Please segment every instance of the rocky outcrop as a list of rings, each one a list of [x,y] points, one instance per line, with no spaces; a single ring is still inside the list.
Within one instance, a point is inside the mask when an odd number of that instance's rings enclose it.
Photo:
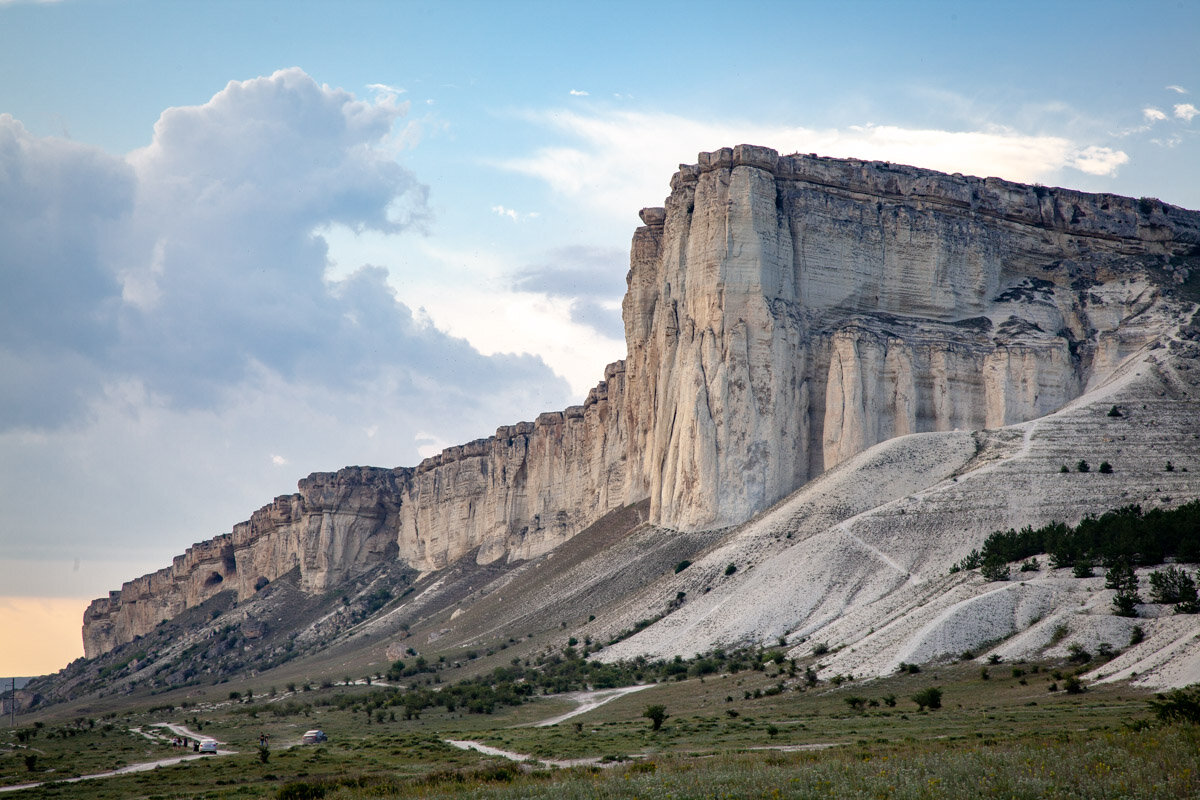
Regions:
[[[227,534],[192,547],[168,568],[130,582],[88,608],[84,623],[85,652],[96,656],[230,587],[243,599],[297,566],[306,591],[323,592],[383,561],[398,559],[421,570],[438,569],[472,553],[478,562],[536,557],[614,509],[649,498],[651,522],[678,530],[704,530],[740,523],[815,477],[879,442],[908,433],[993,428],[1049,414],[1110,374],[1128,355],[1161,336],[1172,325],[1165,289],[1186,283],[1200,260],[1200,215],[1160,203],[931,172],[878,162],[779,155],[768,149],[743,145],[700,155],[699,164],[680,166],[664,207],[644,209],[633,239],[623,312],[629,356],[610,367],[584,404],[500,429],[495,436],[446,450],[412,469],[351,468],[311,476]]]
[[[228,533],[189,548],[168,567],[124,584],[121,589],[93,602],[85,612],[83,634],[86,657],[95,657],[225,590],[235,590],[238,600],[246,599],[283,574],[299,567],[301,587],[311,593],[326,591],[384,561],[400,559],[421,570],[439,569],[473,551],[480,564],[500,558],[527,559],[553,548],[607,512],[626,504],[624,462],[628,444],[620,437],[624,386],[623,365],[619,362],[605,369],[606,379],[593,389],[583,405],[540,415],[537,420],[500,428],[495,436],[448,449],[413,468],[390,469],[351,467],[332,473],[316,473],[300,481],[297,494],[278,497]]]
[[[740,523],[816,475],[876,443],[904,433],[995,427],[1044,415],[1062,405],[1166,328],[1164,316],[1144,315],[1161,300],[1151,273],[1191,253],[1200,241],[1200,215],[1158,203],[930,172],[886,163],[778,155],[765,148],[741,146],[701,155],[698,165],[680,167],[665,208],[646,210],[634,243],[630,286],[624,305],[628,347],[627,371],[638,466],[651,500],[651,520],[668,527],[692,529]]]

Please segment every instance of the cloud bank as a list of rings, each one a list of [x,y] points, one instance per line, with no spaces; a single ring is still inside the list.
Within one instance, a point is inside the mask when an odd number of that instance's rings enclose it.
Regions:
[[[0,552],[32,554],[38,539],[89,548],[87,532],[111,525],[145,537],[183,511],[192,515],[182,526],[207,526],[218,513],[222,527],[195,532],[213,536],[271,498],[265,486],[285,489],[310,469],[333,469],[345,463],[415,464],[418,431],[434,430],[456,442],[567,402],[567,387],[539,358],[482,353],[442,331],[400,301],[381,267],[362,264],[340,280],[328,280],[326,242],[313,231],[333,225],[389,233],[419,231],[429,218],[425,187],[395,159],[395,132],[407,108],[390,89],[370,102],[318,83],[298,68],[251,80],[231,82],[205,104],[163,111],[149,145],[122,158],[62,139],[35,137],[9,115],[0,116],[0,269],[0,370],[0,469],[6,506],[19,507],[0,537]],[[222,488],[225,476],[239,485],[225,497],[186,498],[189,485]],[[55,493],[66,491],[79,506],[53,509]],[[50,473],[61,486],[38,487]]]

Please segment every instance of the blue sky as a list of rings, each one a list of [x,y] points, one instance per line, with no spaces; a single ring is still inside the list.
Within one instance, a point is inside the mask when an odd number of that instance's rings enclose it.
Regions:
[[[27,647],[0,661],[0,674],[46,671],[81,653],[77,628],[86,601],[168,561],[193,542],[224,532],[309,472],[350,464],[411,465],[441,449],[579,400],[624,349],[618,310],[638,208],[662,203],[673,169],[703,150],[749,142],[789,151],[884,159],[951,171],[1140,196],[1200,209],[1200,14],[1195,3],[714,3],[130,2],[78,0],[0,4],[0,314],[0,504],[0,638],[10,642],[32,623],[60,644],[52,655]]]

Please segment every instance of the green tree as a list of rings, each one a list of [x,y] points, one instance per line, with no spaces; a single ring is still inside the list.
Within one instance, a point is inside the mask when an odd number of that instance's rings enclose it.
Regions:
[[[660,729],[663,723],[669,716],[664,705],[659,704],[655,704],[646,707],[642,716],[650,720],[652,725],[652,730],[656,731]]]
[[[937,709],[941,707],[942,691],[939,687],[928,687],[913,694],[910,698],[919,705],[919,710],[923,711],[927,708],[932,709]]]

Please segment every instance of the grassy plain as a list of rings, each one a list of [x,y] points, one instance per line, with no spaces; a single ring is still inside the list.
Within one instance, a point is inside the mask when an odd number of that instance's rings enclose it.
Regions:
[[[1094,686],[1079,695],[1049,689],[1063,684],[1064,665],[996,665],[985,668],[970,662],[924,668],[921,673],[807,688],[776,666],[660,683],[550,727],[533,724],[572,708],[562,698],[541,698],[481,715],[434,706],[407,720],[403,708],[370,706],[378,687],[338,686],[270,697],[261,692],[249,703],[216,697],[183,705],[120,713],[97,719],[46,720],[40,730],[25,726],[25,743],[12,731],[0,732],[0,785],[56,780],[179,753],[129,730],[172,721],[225,742],[237,755],[206,758],[146,772],[77,783],[54,783],[13,793],[14,798],[338,798],[722,798],[946,798],[1190,798],[1200,796],[1200,729],[1190,725],[1164,726],[1151,719],[1147,694],[1124,685]],[[592,759],[593,763],[563,769],[518,762],[451,747],[445,739],[471,740],[543,760]],[[933,685],[943,689],[941,709],[921,711],[910,696]],[[669,716],[657,732],[641,714],[651,703],[665,706]],[[331,736],[324,745],[299,745],[302,731],[318,726]],[[273,742],[266,763],[260,760],[256,742],[266,732]],[[24,756],[37,752],[35,770],[26,769]]]

